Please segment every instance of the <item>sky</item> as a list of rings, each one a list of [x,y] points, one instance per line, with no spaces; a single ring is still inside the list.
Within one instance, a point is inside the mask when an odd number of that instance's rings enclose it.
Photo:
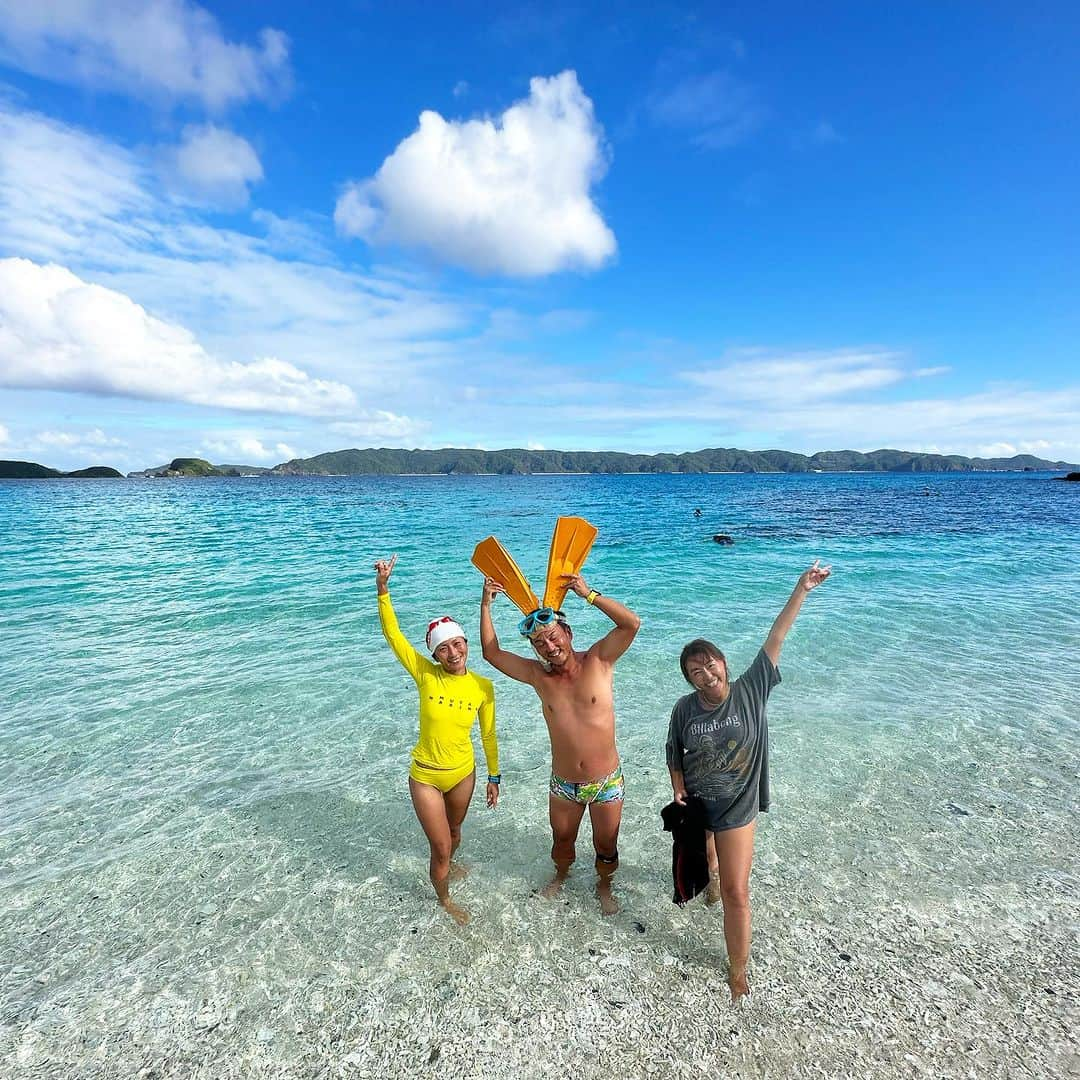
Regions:
[[[528,5],[381,3],[195,3],[190,0],[6,0],[0,7],[0,456],[71,469],[102,463],[129,472],[185,456],[261,466],[347,447],[509,447],[675,452],[720,446],[801,451],[883,448],[1080,461],[1080,8],[1071,3],[752,4]]]

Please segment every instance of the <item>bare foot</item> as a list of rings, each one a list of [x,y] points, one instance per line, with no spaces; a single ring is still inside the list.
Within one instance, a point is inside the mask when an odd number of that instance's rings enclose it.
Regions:
[[[456,863],[451,863],[448,874],[448,880],[461,880],[467,877],[469,870],[468,865]]]
[[[559,895],[566,880],[565,876],[556,875],[548,884],[541,889],[539,894],[546,899],[553,899]]]
[[[710,906],[714,905],[722,900],[720,881],[719,876],[710,876],[706,891],[706,904]]]
[[[470,917],[467,911],[451,901],[447,900],[441,904],[447,912],[453,919],[457,925],[462,926],[466,925],[469,921]]]
[[[601,884],[597,886],[597,894],[600,904],[602,915],[607,916],[617,914],[620,909],[617,901],[612,893],[610,885]]]
[[[731,992],[733,1003],[737,1002],[741,997],[749,996],[750,990],[745,971],[740,973],[732,972],[729,975],[729,985]]]

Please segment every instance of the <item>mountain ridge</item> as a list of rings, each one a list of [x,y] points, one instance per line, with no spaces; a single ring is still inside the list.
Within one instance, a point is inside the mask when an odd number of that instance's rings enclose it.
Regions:
[[[338,450],[278,464],[269,471],[276,475],[476,475],[481,474],[526,475],[541,473],[699,473],[722,472],[751,473],[838,472],[858,471],[881,472],[1061,471],[1076,468],[1072,463],[1037,458],[1031,455],[1016,455],[1011,458],[976,458],[885,449],[865,453],[851,450],[823,451],[810,455],[780,450],[747,451],[734,448],[717,448],[673,454],[634,454],[612,451],[570,451],[512,448],[492,451],[458,448],[431,450],[384,448]]]
[[[636,454],[614,451],[570,451],[511,448],[491,451],[465,448],[445,448],[433,450],[386,448],[354,448],[294,459],[269,468],[245,465],[213,465],[204,459],[177,458],[167,465],[127,473],[128,478],[177,478],[303,475],[521,475],[544,474],[648,474],[878,472],[912,473],[1037,471],[1058,472],[1080,470],[1080,464],[1038,458],[1024,454],[1006,458],[977,458],[885,449],[865,453],[851,450],[822,451],[809,455],[780,450],[747,451],[734,448],[714,448],[680,453]],[[0,460],[0,479],[55,479],[92,476],[122,478],[118,471],[101,466],[66,472],[28,461]]]

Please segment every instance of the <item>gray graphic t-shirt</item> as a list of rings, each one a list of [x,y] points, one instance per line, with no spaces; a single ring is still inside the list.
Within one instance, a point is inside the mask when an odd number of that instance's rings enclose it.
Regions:
[[[688,793],[705,800],[712,832],[747,825],[758,813],[769,809],[768,741],[766,704],[769,693],[781,680],[780,673],[762,648],[747,670],[732,683],[727,701],[715,708],[705,706],[696,690],[678,700],[672,711],[666,748],[667,766],[682,771]]]

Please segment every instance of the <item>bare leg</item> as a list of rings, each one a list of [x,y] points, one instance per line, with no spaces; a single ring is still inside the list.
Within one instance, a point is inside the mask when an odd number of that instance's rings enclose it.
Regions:
[[[706,893],[706,904],[711,906],[721,901],[721,894],[719,866],[715,843],[714,834],[706,832],[706,849],[709,877]]]
[[[449,896],[448,879],[452,842],[446,802],[442,792],[434,786],[420,783],[410,777],[409,784],[414,809],[427,837],[430,849],[429,876],[440,904],[459,925],[464,925],[469,917],[466,911],[452,902]],[[468,777],[458,787],[470,782]]]
[[[623,805],[622,800],[601,803],[593,803],[589,806],[596,860],[597,880],[596,890],[603,915],[611,915],[618,912],[619,906],[612,892],[612,879],[618,867],[618,856],[617,843]]]
[[[451,840],[449,880],[458,880],[467,876],[468,868],[453,861],[461,842],[461,827],[468,810],[474,790],[476,776],[475,771],[444,795],[444,799]]]
[[[575,843],[585,809],[585,805],[549,795],[549,817],[553,836],[552,859],[555,865],[555,876],[542,891],[542,895],[551,898],[558,894],[566,880],[576,856]]]
[[[749,958],[751,934],[751,912],[749,898],[749,883],[756,821],[742,827],[711,834],[717,852],[724,917],[724,930],[729,962],[729,983],[733,1001],[750,992],[746,972]]]

